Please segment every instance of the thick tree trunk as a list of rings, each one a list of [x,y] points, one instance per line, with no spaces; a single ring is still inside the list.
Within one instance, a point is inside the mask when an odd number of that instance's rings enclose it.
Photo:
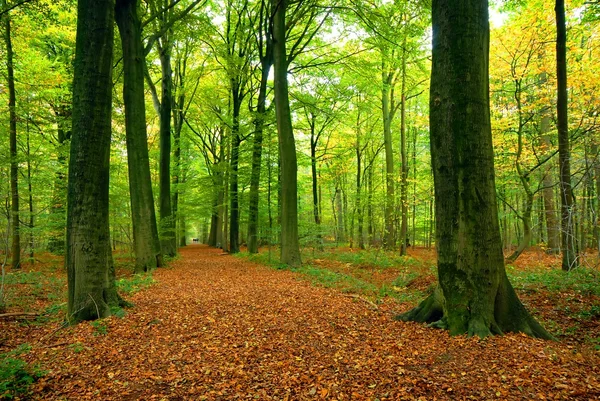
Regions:
[[[433,57],[430,100],[430,118],[431,148],[435,190],[439,288],[416,308],[399,317],[406,320],[435,322],[438,326],[447,327],[452,335],[467,333],[481,337],[515,331],[543,338],[552,338],[527,312],[517,297],[507,278],[504,266],[496,200],[489,104],[488,58],[489,44],[488,0],[433,0]]]
[[[560,185],[561,201],[561,240],[563,256],[562,261],[562,269],[567,272],[578,266],[577,252],[577,241],[575,229],[575,215],[572,188],[571,186],[570,155],[568,115],[567,72],[566,49],[566,28],[564,0],[556,0],[555,6],[557,33],[556,47],[557,51],[557,119],[559,154]]]
[[[8,13],[4,16],[6,56],[7,64],[7,82],[9,99],[8,103],[9,111],[9,141],[10,163],[11,214],[11,267],[19,270],[21,262],[19,207],[18,180],[17,138],[16,94],[13,61],[13,52],[11,34],[11,26],[9,14]]]
[[[110,305],[118,305],[119,299],[116,294],[110,249],[108,202],[110,141],[111,137],[112,65],[115,0],[79,0],[73,88],[73,133],[70,156],[68,190],[67,239],[66,264],[68,276],[68,320],[73,323],[83,320],[91,320],[110,315]]]
[[[141,24],[137,11],[140,0],[116,0],[115,17],[120,33],[123,56],[123,70],[124,75],[123,94],[125,113],[126,140],[128,160],[129,185],[132,219],[134,250],[136,257],[135,272],[139,273],[148,271],[161,265],[162,260],[153,198],[147,141],[145,109],[144,76],[144,57],[141,33]]]
[[[286,25],[285,14],[289,0],[273,1],[273,33],[275,102],[281,171],[281,262],[293,266],[301,266],[298,231],[297,160],[291,117],[288,93],[288,86],[287,75],[288,65],[286,49]]]

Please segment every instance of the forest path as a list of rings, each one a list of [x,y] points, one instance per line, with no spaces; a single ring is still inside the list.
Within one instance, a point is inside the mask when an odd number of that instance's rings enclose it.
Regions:
[[[313,286],[292,272],[273,270],[201,245],[181,249],[181,258],[165,269],[155,271],[156,284],[132,296],[135,305],[124,318],[112,317],[99,323],[86,323],[60,331],[32,349],[30,362],[39,362],[48,373],[32,387],[36,399],[109,400],[224,400],[247,399],[270,400],[337,399],[464,399],[531,399],[541,396],[560,399],[590,399],[600,395],[598,355],[579,355],[559,344],[513,335],[481,341],[462,337],[450,338],[444,331],[429,329],[421,325],[392,321],[392,302],[373,311],[368,303],[333,290]]]

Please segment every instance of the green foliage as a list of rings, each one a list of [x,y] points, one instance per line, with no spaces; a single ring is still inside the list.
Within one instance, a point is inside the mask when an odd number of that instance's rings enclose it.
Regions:
[[[111,309],[111,316],[114,316],[118,318],[123,318],[127,315],[126,311],[122,308],[117,306],[112,306]]]
[[[356,278],[350,275],[332,271],[327,269],[309,265],[304,265],[299,268],[293,270],[301,274],[314,284],[318,284],[327,288],[335,288],[344,292],[357,293],[377,294],[379,291],[375,285]]]
[[[85,348],[83,344],[79,342],[75,342],[77,343],[70,344],[69,347],[74,353],[78,353],[82,352]]]
[[[559,269],[543,269],[532,271],[517,271],[510,264],[507,268],[507,273],[515,288],[521,288],[527,290],[535,290],[543,288],[553,292],[562,292],[568,290],[575,291],[584,294],[600,295],[600,274],[597,270],[580,267],[569,272],[565,272]]]
[[[35,382],[38,378],[42,377],[44,373],[36,367],[31,367],[24,361],[17,357],[28,352],[32,348],[27,344],[23,344],[14,350],[0,355],[0,398],[11,399],[26,393],[30,384]]]
[[[105,321],[101,320],[97,320],[90,322],[91,327],[92,325],[94,336],[105,335],[108,333],[108,328]]]
[[[155,283],[155,282],[150,271],[149,273],[137,274],[130,277],[122,278],[116,281],[117,288],[119,293],[128,294],[132,294],[140,291],[150,286]]]

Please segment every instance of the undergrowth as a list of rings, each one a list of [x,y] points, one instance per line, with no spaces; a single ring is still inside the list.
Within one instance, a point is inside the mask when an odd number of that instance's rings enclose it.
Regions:
[[[559,269],[551,269],[543,268],[530,271],[518,270],[509,264],[506,269],[510,280],[514,287],[529,290],[537,291],[541,289],[545,289],[552,292],[562,292],[570,290],[587,295],[595,295],[600,296],[600,271],[588,268],[580,267],[569,272],[565,272]]]
[[[121,278],[116,281],[117,288],[119,293],[129,295],[133,294],[151,286],[155,281],[152,275],[152,271],[147,273],[138,274],[127,277]]]
[[[0,355],[0,399],[12,399],[19,396],[25,395],[28,391],[29,386],[45,374],[38,367],[29,365],[18,357],[30,351],[30,347],[27,343],[11,351]]]
[[[417,289],[406,288],[408,284],[421,274],[410,270],[419,262],[407,256],[394,256],[387,252],[379,251],[371,252],[367,251],[349,252],[319,251],[314,253],[313,261],[322,259],[333,260],[344,263],[351,267],[348,273],[336,271],[326,267],[309,262],[298,268],[291,268],[284,264],[280,263],[278,254],[273,251],[270,255],[266,253],[251,254],[244,252],[235,255],[236,256],[268,266],[272,268],[290,270],[298,273],[314,285],[318,285],[328,288],[334,288],[344,292],[364,295],[377,300],[386,297],[391,297],[401,302],[409,302],[416,301],[424,296],[423,292]],[[392,283],[380,283],[372,282],[367,279],[370,274],[357,274],[366,267],[377,270],[393,269],[399,275]]]

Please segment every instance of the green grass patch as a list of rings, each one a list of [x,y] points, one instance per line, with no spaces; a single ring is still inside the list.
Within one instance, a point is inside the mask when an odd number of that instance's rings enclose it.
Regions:
[[[35,382],[38,378],[42,377],[45,373],[38,368],[30,366],[24,361],[17,357],[30,351],[30,345],[24,344],[12,351],[0,355],[0,398],[5,399],[11,399],[26,394],[30,385]]]
[[[116,281],[118,292],[130,295],[140,291],[151,286],[156,282],[153,277],[151,272],[147,272],[149,273],[137,274],[129,277],[121,278]]]
[[[317,266],[309,264],[305,264],[298,268],[292,268],[279,262],[279,254],[274,252],[270,255],[266,252],[255,254],[250,254],[246,252],[235,254],[235,256],[274,268],[279,270],[283,269],[293,271],[299,274],[314,285],[318,285],[328,288],[334,288],[343,292],[359,294],[378,299],[386,297],[391,297],[401,302],[408,302],[417,301],[425,296],[420,290],[406,288],[406,285],[419,276],[419,273],[410,271],[403,273],[390,285],[378,285],[346,273],[337,272],[322,266]],[[405,270],[410,266],[418,262],[410,257],[390,257],[381,251],[381,255],[370,255],[370,251],[351,252],[324,252],[315,253],[315,259],[327,259],[354,265],[357,269],[364,265],[379,267],[383,269],[397,267],[401,270]],[[376,261],[380,264],[375,265]]]

